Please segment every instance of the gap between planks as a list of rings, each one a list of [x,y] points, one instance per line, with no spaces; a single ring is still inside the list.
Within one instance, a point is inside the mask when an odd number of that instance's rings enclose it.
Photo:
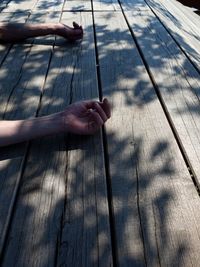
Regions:
[[[150,68],[141,48],[133,31],[130,25],[124,9],[121,3],[120,4],[122,13],[124,17],[130,32],[136,45],[136,46],[141,57],[147,72],[149,76],[154,88],[160,103],[162,107],[166,117],[174,136],[182,155],[186,165],[191,178],[197,191],[200,197],[200,187],[198,179],[196,174],[190,161],[186,151],[180,138],[173,121],[168,110],[164,100],[159,90],[159,86],[157,84],[153,74],[152,73]],[[144,1],[150,9],[155,16],[163,26],[165,29],[170,35],[175,42],[184,54],[189,60],[197,71],[198,71],[199,74],[200,72],[184,50],[182,48],[179,43],[178,43],[170,32],[162,22],[160,19],[146,0],[144,0]]]

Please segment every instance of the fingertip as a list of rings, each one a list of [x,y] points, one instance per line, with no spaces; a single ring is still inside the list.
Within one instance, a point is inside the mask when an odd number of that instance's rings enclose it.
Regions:
[[[103,104],[104,110],[108,118],[112,117],[111,116],[111,107],[110,103],[107,98],[104,98],[103,100]]]
[[[74,22],[73,23],[73,27],[76,29],[81,29],[81,27],[78,23]]]
[[[101,117],[95,109],[89,109],[89,111],[94,120],[97,124],[97,126],[98,124],[100,128],[104,123],[104,122]]]
[[[109,103],[108,99],[106,98],[104,98],[103,101],[103,103]]]

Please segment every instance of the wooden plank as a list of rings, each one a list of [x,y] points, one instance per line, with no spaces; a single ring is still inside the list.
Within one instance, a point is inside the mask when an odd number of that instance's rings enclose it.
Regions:
[[[132,0],[120,0],[122,7],[123,5],[123,10],[130,11],[134,9],[138,9],[139,7],[143,7],[147,5],[145,1],[146,0],[136,0],[138,1]]]
[[[167,19],[167,17],[171,19],[174,25],[176,23],[180,30],[189,34],[194,37],[198,39],[199,37],[199,30],[198,25],[200,21],[200,17],[196,14],[194,13],[193,9],[190,8],[181,4],[180,2],[172,0],[165,2],[158,0],[147,0],[147,3],[150,7],[156,11],[160,11]]]
[[[2,266],[56,266],[82,266],[112,266],[108,208],[101,132],[91,137],[66,136],[62,135],[46,138],[32,142],[28,159],[15,212]],[[77,22],[82,24],[85,30],[83,43],[69,44],[64,47],[55,48],[44,90],[40,115],[44,115],[61,110],[69,103],[82,99],[98,97],[96,74],[94,44],[92,28],[92,16],[88,13],[73,14],[69,13],[64,13],[61,21],[67,24],[74,18]]]
[[[91,0],[80,1],[80,0],[79,1],[75,0],[69,0],[64,3],[63,11],[91,11],[92,9],[91,4]]]
[[[31,11],[35,10],[36,11],[61,11],[64,3],[64,0],[48,0],[50,1],[42,0],[22,0],[24,1],[18,0],[13,0],[9,1],[5,0],[7,1],[3,1],[1,5],[1,10],[4,12],[8,12],[19,11],[17,12]]]
[[[10,52],[0,70],[0,96],[1,94],[0,101],[0,117],[4,119],[21,119],[30,117],[35,115],[38,106],[41,90],[44,82],[50,56],[50,48],[40,46],[36,46],[32,48],[29,46],[24,46],[16,45]],[[21,167],[26,151],[26,147],[23,143],[21,149],[13,147],[13,154],[7,153],[1,163],[1,180],[0,178],[1,187],[0,191],[1,201],[5,204],[1,206],[0,211],[1,220],[0,235],[2,237],[5,231],[8,211],[11,207],[12,203],[12,196],[18,186],[18,178],[20,175]],[[5,148],[3,148],[4,154],[6,154]],[[15,64],[15,68],[13,68],[13,64]]]
[[[26,20],[28,16],[28,13],[0,13],[0,22],[17,22],[24,23]],[[11,45],[9,44],[4,44],[0,43],[0,66],[7,55],[11,47]]]
[[[1,3],[1,11],[8,12],[16,12],[27,11],[31,11],[35,5],[37,1],[38,0],[22,0],[24,1],[18,0],[6,0]]]
[[[116,12],[112,13],[104,12],[99,13],[95,13],[95,22],[97,34],[97,39],[102,86],[103,88],[103,95],[108,97],[112,103],[113,109],[112,116],[106,127],[107,131],[108,152],[110,165],[110,172],[112,187],[112,192],[115,226],[112,226],[116,237],[117,258],[118,266],[145,266],[142,236],[140,226],[140,220],[138,212],[137,197],[137,180],[134,143],[134,139],[132,126],[133,114],[130,108],[130,104],[134,101],[132,94],[132,87],[136,86],[138,81],[134,73],[137,68],[136,64],[132,58],[138,61],[139,58],[132,43],[132,39],[127,30],[127,27],[121,14]],[[123,123],[124,130],[120,127]],[[143,66],[140,71],[144,71]],[[138,76],[140,73],[138,67]]]
[[[199,197],[163,111],[133,41],[123,17],[119,12],[111,13],[95,13],[100,69],[103,92],[111,101],[113,106],[112,116],[106,125],[107,133],[108,153],[110,165],[110,172],[112,189],[117,255],[118,266],[198,266],[200,253],[199,238],[200,227],[198,223],[200,215],[197,211],[200,207]],[[145,31],[147,25],[138,18],[137,12],[133,12],[127,17],[136,20],[130,26],[137,25],[138,37],[142,35],[144,40],[147,35]],[[145,46],[146,51],[151,52],[154,46],[150,48],[146,41]],[[154,57],[160,59],[156,53]],[[151,39],[147,37],[149,44]],[[151,22],[152,17],[148,17]],[[162,65],[158,67],[162,70]],[[157,68],[157,77],[159,73]]]
[[[29,14],[28,12],[1,12],[0,15],[0,22],[14,22],[14,23],[16,22],[21,23],[25,22]]]
[[[200,107],[199,103],[200,95],[199,91],[200,81],[200,75],[179,48],[153,14],[148,8],[144,7],[139,11],[126,12],[127,17],[144,55],[156,82],[165,104],[186,154],[192,169],[196,176],[198,185],[200,181],[200,169],[199,171],[200,157],[199,153],[200,145],[199,131],[200,129],[199,117]]]
[[[33,8],[34,11],[61,11],[63,7],[65,1],[63,0],[47,0],[49,1],[45,0],[40,0],[38,1],[37,1]]]
[[[44,82],[52,47],[44,45],[38,46],[37,45],[33,46],[27,42],[27,44],[18,44],[14,45],[7,57],[0,70],[0,75],[1,79],[0,88],[1,93],[0,100],[1,107],[0,108],[0,119],[13,119],[13,117],[22,119],[31,116],[32,111],[30,111],[31,107],[35,104],[33,110],[37,110],[38,102],[36,101],[32,101],[31,95],[35,96],[39,99],[42,87]],[[59,21],[60,17],[60,13],[33,13],[28,19],[29,23],[45,22],[50,20],[54,22]],[[49,44],[53,44],[55,41],[55,36],[48,36],[46,37],[41,37],[35,38],[34,43],[41,42],[45,40],[49,40]],[[24,104],[18,105],[18,100],[16,99],[26,98],[26,94],[30,94],[29,98],[28,98]],[[38,73],[42,74],[36,79]],[[37,72],[33,75],[33,69]],[[26,107],[29,102],[30,100],[30,106]]]
[[[9,4],[10,0],[2,0],[0,3],[0,12],[4,10],[8,5],[8,2]]]
[[[15,44],[11,49],[1,66],[0,71],[0,119],[21,119],[35,116],[37,110],[44,81],[51,55],[51,47],[41,46],[33,46],[29,44]],[[0,201],[5,204],[0,206],[0,212],[1,222],[0,225],[0,255],[4,244],[5,237],[15,201],[16,193],[18,188],[27,148],[27,144],[22,144],[17,146],[12,146],[9,148],[1,148],[0,169]],[[15,18],[21,20],[25,14],[21,14]],[[11,17],[10,13],[4,13],[8,19]]]
[[[196,14],[189,8],[184,6],[177,1],[173,1],[171,0],[167,1],[153,0],[148,0],[147,2],[151,7],[162,22],[167,28],[175,39],[179,44],[184,51],[190,58],[194,63],[200,71],[200,48],[199,44],[200,40],[200,31],[198,26],[200,23],[200,17]]]
[[[36,46],[32,48],[29,46],[24,46],[16,45],[10,52],[0,70],[0,92],[1,97],[0,100],[1,106],[0,115],[1,119],[22,119],[34,116],[37,110],[41,91],[44,82],[50,56],[50,48],[40,46]],[[0,230],[0,253],[3,245],[5,234],[7,230],[7,224],[10,219],[10,211],[13,209],[14,199],[11,198],[18,188],[22,167],[27,146],[21,143],[21,147],[14,147],[10,149],[14,151],[10,154],[5,148],[0,149],[4,156],[0,163],[0,199],[4,205],[1,205],[0,210],[1,221]],[[13,68],[13,64],[15,64],[15,68]]]
[[[93,0],[93,5],[94,11],[119,11],[121,10],[118,0]]]

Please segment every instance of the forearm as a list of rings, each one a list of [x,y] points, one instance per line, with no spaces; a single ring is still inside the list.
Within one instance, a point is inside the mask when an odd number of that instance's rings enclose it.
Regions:
[[[26,141],[37,138],[62,132],[62,113],[57,113],[52,115],[41,117],[26,120],[12,121],[0,121],[0,146],[4,146],[13,144]]]
[[[0,23],[0,40],[4,41],[5,42],[9,42],[22,41],[28,38],[40,36],[43,36],[51,34],[58,34],[56,33],[60,31],[59,30],[60,25],[55,23],[30,24],[20,23],[15,24],[11,23],[6,24],[4,23]]]

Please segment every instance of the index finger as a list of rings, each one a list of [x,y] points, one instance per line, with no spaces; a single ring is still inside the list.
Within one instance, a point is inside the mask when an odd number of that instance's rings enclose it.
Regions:
[[[104,98],[102,102],[100,102],[100,104],[102,108],[106,114],[107,118],[110,118],[111,116],[111,106],[107,98]]]
[[[102,102],[98,101],[91,100],[87,100],[85,101],[85,105],[87,109],[95,109],[95,103],[98,103],[101,107],[105,113],[108,119],[109,118],[111,117],[111,106],[108,100],[106,99],[108,98],[104,98]]]

